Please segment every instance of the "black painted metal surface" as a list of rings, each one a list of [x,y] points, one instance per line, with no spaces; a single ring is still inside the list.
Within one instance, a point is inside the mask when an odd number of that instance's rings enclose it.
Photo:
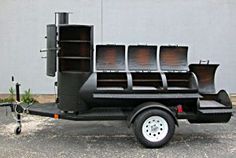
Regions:
[[[55,24],[49,24],[51,25],[47,25],[47,75],[50,76],[54,77],[56,72],[57,58],[56,60],[57,55],[56,44],[57,43],[56,36],[57,38],[56,34],[57,30],[56,30],[57,28]]]
[[[131,71],[157,71],[157,46],[144,45],[140,45],[134,46],[135,45],[130,45],[128,48],[128,69]]]
[[[59,25],[59,45],[60,49],[59,54],[59,63],[58,68],[59,66],[58,79],[58,90],[59,104],[58,106],[61,110],[66,111],[83,112],[89,109],[88,107],[81,97],[79,93],[80,89],[90,75],[93,69],[93,26],[79,25]]]
[[[123,45],[96,45],[96,68],[97,70],[108,71],[112,70],[115,71],[125,71],[125,46]]]
[[[71,13],[65,12],[56,12],[55,15],[55,19],[57,15],[58,16],[57,19],[58,17],[57,21],[58,19],[58,24],[68,24],[69,22],[69,14]]]
[[[126,119],[129,112],[128,108],[127,110],[116,107],[110,108],[94,108],[89,110],[85,113],[68,113],[62,112],[59,108],[58,110],[58,105],[54,103],[46,103],[44,104],[35,104],[29,107],[28,112],[29,110],[29,114],[36,115],[44,116],[49,117],[54,117],[54,115],[58,115],[59,119],[75,120],[80,121],[105,120],[124,120]]]
[[[223,91],[216,93],[214,84],[215,78],[215,72],[218,65],[206,64],[192,64],[188,66],[188,46],[160,46],[159,59],[158,61],[157,45],[129,45],[126,53],[125,45],[96,45],[96,51],[95,64],[93,54],[93,26],[85,25],[70,25],[68,13],[61,13],[58,17],[58,45],[60,49],[58,53],[58,97],[59,103],[55,105],[49,105],[55,110],[64,111],[65,115],[61,113],[62,118],[79,120],[88,119],[99,119],[99,117],[91,113],[91,109],[98,108],[105,110],[105,108],[114,108],[119,114],[119,109],[127,108],[132,111],[137,106],[146,102],[157,102],[164,105],[175,113],[177,106],[181,105],[183,108],[183,114],[175,114],[181,118],[186,118],[193,122],[207,122],[207,115],[218,115],[216,119],[212,116],[209,122],[214,122],[219,121],[226,122],[229,118],[230,112],[225,109],[232,109],[232,104],[227,93]],[[48,67],[48,75],[55,76],[56,68],[52,66],[56,66],[56,50],[48,49],[54,52],[49,54]],[[48,31],[50,35],[48,42],[48,48],[56,46],[56,37],[57,37],[55,25],[48,25]],[[39,108],[38,114],[47,113],[48,108],[45,112]],[[98,111],[102,115],[106,116],[111,115]],[[93,73],[94,63],[97,70]],[[34,107],[30,112],[37,112]],[[115,118],[123,118],[123,114]],[[106,118],[112,119],[112,115]],[[157,69],[159,64],[160,70]],[[73,115],[78,113],[81,115]]]
[[[163,71],[188,71],[188,61],[187,59],[188,47],[184,46],[161,46],[160,48],[160,52],[159,56],[160,60],[160,69]]]
[[[215,76],[216,70],[219,65],[217,64],[191,64],[189,65],[190,71],[191,71],[195,73],[197,77],[199,85],[199,92],[205,94],[214,94],[216,93],[215,86]]]

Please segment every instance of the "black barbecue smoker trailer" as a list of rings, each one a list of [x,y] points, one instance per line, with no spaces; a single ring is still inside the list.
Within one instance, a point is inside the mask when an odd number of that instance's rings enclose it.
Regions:
[[[47,52],[47,75],[52,77],[57,76],[57,98],[55,103],[25,105],[20,103],[19,84],[16,84],[16,103],[3,103],[0,106],[10,106],[13,113],[16,113],[18,126],[15,131],[16,135],[21,133],[21,117],[22,113],[62,119],[79,121],[102,120],[123,120],[127,121],[128,127],[133,126],[137,140],[146,147],[160,147],[169,142],[175,131],[175,126],[178,126],[178,119],[186,119],[191,123],[225,123],[230,120],[232,113],[232,104],[229,96],[225,90],[222,90],[217,93],[215,89],[215,74],[218,64],[210,64],[209,61],[200,61],[200,63],[188,65],[187,55],[188,51],[188,47],[184,46],[160,46],[157,53],[157,46],[153,45],[129,45],[127,49],[125,45],[96,45],[96,50],[94,53],[93,36],[93,26],[69,24],[69,13],[64,12],[55,13],[55,24],[51,24],[47,25],[47,50],[43,50]]]

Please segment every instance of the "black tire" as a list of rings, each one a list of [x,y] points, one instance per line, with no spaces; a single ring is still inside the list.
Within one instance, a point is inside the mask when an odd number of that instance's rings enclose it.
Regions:
[[[14,132],[17,136],[18,135],[21,133],[21,127],[18,126],[18,128],[17,126]]]
[[[174,134],[175,130],[175,122],[173,117],[168,113],[162,110],[154,109],[149,109],[151,110],[147,110],[141,113],[135,118],[134,125],[134,132],[137,139],[141,144],[148,148],[158,148],[163,146],[168,143]],[[149,118],[153,116],[158,116],[162,118],[166,121],[167,125],[166,128],[168,125],[167,134],[163,136],[165,137],[163,139],[156,141],[151,141],[145,138],[145,137],[142,130],[144,122]],[[156,136],[155,133],[154,135]],[[158,124],[157,122],[156,124]],[[155,122],[154,123],[155,125]],[[159,135],[159,132],[158,133]]]

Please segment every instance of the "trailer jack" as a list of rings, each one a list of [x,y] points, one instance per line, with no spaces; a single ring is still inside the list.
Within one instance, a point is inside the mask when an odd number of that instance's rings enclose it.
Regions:
[[[15,134],[18,135],[21,133],[22,123],[22,116],[23,114],[27,114],[28,113],[28,109],[27,111],[28,108],[25,108],[20,105],[20,102],[17,102],[13,103],[0,103],[0,107],[10,107],[13,119],[15,120],[17,125],[14,131]]]
[[[14,131],[15,134],[18,135],[21,133],[22,123],[21,125],[22,120],[21,119],[21,115],[19,114],[17,114],[17,126]]]
[[[22,123],[22,115],[24,114],[28,114],[29,112],[28,113],[28,108],[31,106],[29,105],[25,107],[22,106],[20,100],[20,84],[14,81],[14,77],[12,75],[12,81],[15,85],[16,93],[16,102],[12,102],[0,103],[0,107],[10,107],[12,115],[12,116],[16,122],[17,125],[14,131],[15,134],[18,135],[21,133]]]

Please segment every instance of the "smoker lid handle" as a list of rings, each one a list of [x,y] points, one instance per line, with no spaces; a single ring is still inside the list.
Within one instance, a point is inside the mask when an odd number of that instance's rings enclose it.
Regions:
[[[201,60],[200,59],[199,64],[205,64],[203,63],[209,64],[210,61],[208,60]]]
[[[44,49],[40,49],[40,52],[45,52],[55,50],[60,50],[60,48],[56,47],[58,48],[52,48]]]

